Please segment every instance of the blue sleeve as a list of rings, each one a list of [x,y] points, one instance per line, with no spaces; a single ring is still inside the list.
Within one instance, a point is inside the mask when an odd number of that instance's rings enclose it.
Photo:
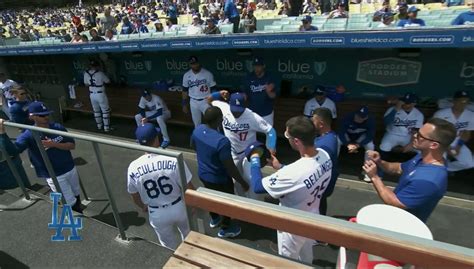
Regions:
[[[361,145],[365,145],[370,142],[373,141],[375,134],[375,122],[372,117],[369,117],[367,124],[366,138],[362,141],[361,140]]]
[[[219,148],[219,158],[221,161],[225,161],[231,159],[232,159],[231,150],[231,146],[230,141],[226,138],[224,139],[221,140],[223,141],[219,144],[221,144]]]
[[[222,100],[220,93],[221,92],[212,92],[211,95],[212,99],[215,100]]]
[[[397,25],[399,27],[403,27],[405,24],[406,20],[400,20]]]
[[[151,114],[149,117],[146,118],[149,120],[156,118],[162,115],[163,109],[161,108],[157,110],[156,113],[155,112],[152,116]]]
[[[267,193],[265,189],[262,184],[262,175],[260,165],[260,158],[258,157],[252,157],[251,160],[251,186],[254,192],[257,193]]]
[[[276,132],[274,128],[273,128],[268,132],[266,134],[266,146],[268,149],[275,150],[276,148],[277,136]]]
[[[3,146],[9,155],[16,156],[19,154],[18,150],[14,144],[11,141],[7,134],[1,134],[0,137],[0,146]]]
[[[422,26],[426,26],[426,25],[424,21],[425,20],[420,19],[420,25]]]
[[[146,116],[145,109],[139,107],[139,113],[142,117],[143,118],[147,117]]]
[[[31,137],[31,133],[28,131],[26,131],[16,138],[15,145],[19,153],[20,153],[27,149],[29,146],[30,141],[34,139]]]
[[[459,14],[451,23],[451,25],[462,25],[464,24],[463,15],[464,14]]]
[[[396,109],[393,109],[391,112],[384,117],[384,122],[385,126],[391,125],[393,122],[395,118],[396,113],[397,113]]]
[[[435,184],[427,180],[420,178],[413,177],[410,182],[397,192],[396,195],[400,202],[407,207],[407,209],[421,208],[432,200],[439,196],[439,190]],[[425,174],[425,178],[430,176]]]
[[[347,144],[348,142],[346,138],[346,134],[352,120],[351,117],[352,114],[351,114],[347,116],[343,119],[342,125],[339,131],[338,136],[341,141],[343,145]]]
[[[22,118],[18,116],[21,115],[21,108],[17,105],[15,104],[11,106],[9,110],[11,115],[12,121],[13,122],[17,123],[21,123],[22,122]]]

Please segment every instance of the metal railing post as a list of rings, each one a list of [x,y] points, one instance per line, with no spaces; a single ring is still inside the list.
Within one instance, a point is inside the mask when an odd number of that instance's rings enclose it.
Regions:
[[[102,160],[99,147],[97,143],[96,142],[92,142],[92,143],[97,161],[99,166],[99,169],[101,174],[108,198],[109,199],[113,215],[118,229],[119,229],[120,237],[123,240],[127,240],[127,239],[123,225],[116,205],[115,200],[110,190],[106,174],[104,169]]]
[[[84,199],[87,201],[91,201],[90,200],[85,188],[84,188],[80,175],[78,179],[80,187],[84,195]]]
[[[45,149],[40,139],[39,135],[37,131],[31,131],[33,137],[36,143],[42,158],[45,164],[47,171],[53,182],[55,186],[57,192],[61,193],[61,201],[63,205],[66,205],[67,203],[64,196],[58,181],[51,163],[48,155],[47,154]]]
[[[182,197],[185,198],[185,194],[187,187],[188,183],[187,182],[185,170],[184,165],[185,165],[184,160],[183,153],[180,153],[177,158],[178,168],[179,175],[182,187]],[[192,216],[192,212],[190,207],[186,205],[186,211],[188,222],[189,225],[191,229],[194,228],[194,224],[191,220],[190,216]]]
[[[29,193],[28,193],[24,184],[19,173],[6,149],[2,147],[0,147],[0,148],[2,155],[4,155],[8,166],[9,166],[12,173],[22,191],[26,199],[29,200],[31,199]]]

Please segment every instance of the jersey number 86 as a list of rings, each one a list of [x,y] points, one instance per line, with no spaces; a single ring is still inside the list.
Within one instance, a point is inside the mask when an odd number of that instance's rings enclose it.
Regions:
[[[163,182],[165,180],[169,180],[170,178],[166,176],[160,176],[156,181],[151,179],[144,181],[143,184],[148,196],[152,199],[156,198],[161,194],[159,193],[166,195],[170,194],[173,190],[173,186],[170,184]]]

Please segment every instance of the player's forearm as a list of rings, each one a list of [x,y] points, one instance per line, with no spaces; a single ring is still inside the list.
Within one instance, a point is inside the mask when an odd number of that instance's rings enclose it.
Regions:
[[[75,143],[69,142],[67,143],[54,143],[54,146],[52,147],[62,150],[71,150],[75,149]]]
[[[378,175],[376,175],[370,179],[372,179],[372,181],[373,185],[382,201],[386,204],[390,205],[404,209],[406,208],[400,201],[396,195],[393,191],[393,190],[384,185],[382,181]]]
[[[274,128],[273,128],[268,132],[266,134],[266,147],[270,150],[276,150],[276,146],[277,138],[276,132]]]
[[[246,184],[245,180],[242,177],[234,163],[232,159],[230,159],[223,162],[223,163],[229,175],[237,182],[242,185],[242,184]]]
[[[148,205],[146,205],[142,202],[138,193],[133,193],[132,195],[131,193],[132,199],[135,204],[136,205],[142,209],[146,207]]]
[[[252,156],[251,161],[251,184],[252,190],[256,193],[266,193],[266,191],[263,186],[262,184],[262,180],[263,176],[262,175],[260,165],[261,167],[260,161],[260,157],[258,156]]]
[[[401,169],[401,163],[395,162],[387,162],[382,160],[376,164],[385,172],[390,174],[394,174],[398,175],[401,174],[402,170]]]

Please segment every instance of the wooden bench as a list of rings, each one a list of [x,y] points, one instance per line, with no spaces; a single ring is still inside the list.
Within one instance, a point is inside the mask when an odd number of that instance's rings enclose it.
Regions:
[[[141,93],[140,89],[128,87],[118,87],[108,86],[106,90],[112,112],[112,117],[118,117],[130,119],[134,119],[134,115],[138,113],[138,104]],[[350,99],[336,104],[337,107],[338,119],[334,125],[337,129],[337,123],[340,122],[345,115],[355,110],[362,105],[368,105],[370,112],[376,117],[376,146],[386,130],[383,123],[383,115],[389,106],[385,101],[370,100]],[[292,98],[278,98],[275,103],[275,118],[274,127],[279,135],[283,135],[286,128],[285,124],[288,119],[294,116],[302,115],[304,106],[306,99]],[[191,115],[182,113],[181,96],[181,92],[161,92],[155,91],[154,93],[159,95],[166,103],[171,112],[172,116],[168,123],[188,126],[193,126]],[[92,109],[89,99],[89,90],[85,87],[77,87],[76,90],[77,101],[81,101],[84,106],[80,108],[74,108],[72,102],[65,107],[64,110],[82,112],[92,114]],[[421,107],[420,109],[427,119],[433,115],[436,109],[433,107]]]
[[[217,238],[210,237],[205,235],[194,232],[190,232],[183,243],[177,248],[173,255],[164,266],[164,268],[242,268],[311,268],[311,267],[280,257],[264,253],[260,251],[246,247]]]

